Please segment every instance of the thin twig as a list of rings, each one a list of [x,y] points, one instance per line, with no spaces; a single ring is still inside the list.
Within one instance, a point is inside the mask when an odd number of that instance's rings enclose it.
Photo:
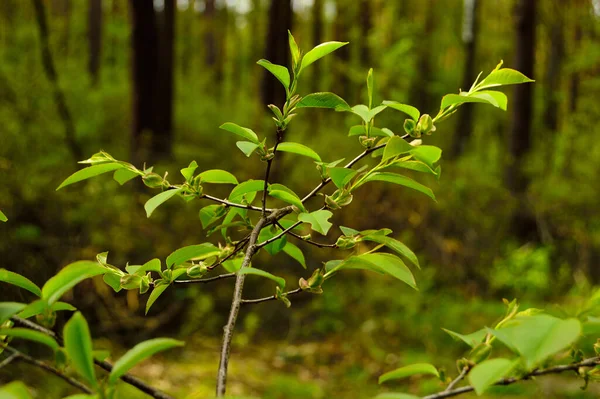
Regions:
[[[320,248],[335,248],[337,244],[325,244],[316,242],[309,239],[305,239],[301,236],[298,234],[293,232],[293,231],[289,231],[286,233],[292,236],[309,244],[316,246]],[[286,229],[278,222],[276,222],[277,226],[281,228],[282,230]]]
[[[262,298],[254,299],[245,299],[241,300],[242,304],[253,304],[270,301],[278,299],[277,298],[276,294],[271,296]],[[304,291],[300,288],[297,288],[297,289],[286,292],[280,295],[283,296],[288,296],[298,294]]]
[[[465,377],[469,371],[469,367],[464,367],[459,375],[452,381],[450,383],[446,389],[443,391],[446,392],[451,391],[461,380],[465,378]]]
[[[262,212],[262,208],[257,207],[255,206],[236,203],[223,199],[206,194],[203,194],[201,198],[207,199],[216,202],[232,207],[240,208],[245,209]],[[266,208],[265,211],[268,212],[273,212],[274,210],[275,209]]]
[[[124,374],[121,378],[121,380],[133,386],[156,399],[174,399],[173,397],[147,384],[138,378],[128,374]],[[21,318],[17,316],[12,316],[11,319],[16,324],[45,334],[55,339],[60,345],[64,345],[62,337],[54,332],[26,319]],[[94,359],[94,363],[103,369],[108,372],[112,371],[113,366],[108,362]]]
[[[233,252],[228,255],[227,256],[216,263],[207,267],[208,270],[212,270],[225,262],[234,256],[243,249],[247,242],[248,242],[250,235],[248,235],[248,236],[239,241],[235,244]]]
[[[73,386],[86,393],[90,394],[94,391],[79,381],[73,378],[68,376],[59,370],[45,363],[31,357],[7,345],[1,345],[4,349],[10,352],[15,356],[17,360],[21,360],[32,365],[54,374],[68,383]]]
[[[0,369],[8,365],[13,361],[17,359],[19,355],[15,353],[13,353],[1,362],[0,363]]]
[[[281,238],[286,234],[290,232],[290,231],[298,226],[303,222],[299,221],[298,221],[288,228],[277,234],[277,235],[270,238],[262,242],[255,245],[257,249],[259,249]]]
[[[277,140],[275,145],[273,149],[273,157],[267,160],[267,165],[265,173],[263,192],[262,201],[262,216],[265,217],[268,211],[266,205],[268,190],[269,179],[271,167],[279,144],[280,144],[283,139],[283,131],[278,128],[276,132]]]
[[[227,274],[223,274],[216,276],[208,278],[202,279],[179,280],[175,280],[174,283],[177,284],[198,284],[207,283],[218,280],[223,279],[234,277],[236,276],[236,273],[229,273]]]
[[[594,357],[581,361],[581,362],[551,367],[546,369],[535,370],[520,377],[514,377],[502,379],[496,382],[494,385],[505,386],[529,379],[533,377],[551,374],[558,374],[567,371],[573,371],[577,372],[582,367],[594,367],[600,365],[600,357]],[[451,390],[445,390],[445,391],[423,397],[422,399],[440,399],[457,396],[464,393],[474,391],[474,387],[470,386],[466,386]]]

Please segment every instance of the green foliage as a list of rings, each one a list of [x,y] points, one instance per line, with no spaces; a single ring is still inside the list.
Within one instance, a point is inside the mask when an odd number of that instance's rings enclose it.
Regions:
[[[63,331],[66,352],[70,359],[75,370],[91,385],[95,388],[98,388],[94,367],[93,356],[93,350],[91,336],[87,322],[80,312],[76,312],[65,325]]]

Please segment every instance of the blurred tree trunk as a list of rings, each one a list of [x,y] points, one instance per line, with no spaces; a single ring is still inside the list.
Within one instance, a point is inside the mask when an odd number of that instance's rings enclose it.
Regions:
[[[534,219],[523,197],[524,197],[529,181],[523,170],[523,163],[531,148],[531,143],[533,112],[533,84],[519,84],[513,89],[512,116],[508,137],[508,162],[505,172],[505,183],[507,187],[517,198],[519,202],[513,223],[513,229],[518,238],[524,239],[529,238],[536,233],[537,227]],[[514,68],[529,77],[534,79],[535,40],[536,22],[536,0],[518,0],[515,7],[516,51],[515,55]]]
[[[479,34],[479,20],[478,16],[479,0],[464,0],[464,9],[462,38],[465,46],[465,55],[462,85],[461,90],[468,91],[476,76],[475,65],[477,42],[477,38]],[[454,137],[453,145],[450,152],[450,158],[457,158],[463,153],[472,134],[473,126],[473,104],[463,104],[458,112],[458,117],[457,128]]]
[[[345,99],[350,99],[352,91],[351,82],[349,78],[349,71],[351,55],[349,46],[344,46],[334,52],[334,57],[338,60],[337,65],[334,71],[336,77],[335,92]],[[334,21],[334,39],[338,41],[348,41],[349,37],[351,22],[351,9],[353,8],[342,0],[336,0],[336,17]]]
[[[89,0],[88,15],[88,33],[89,49],[88,70],[92,81],[92,85],[96,86],[98,82],[100,69],[101,57],[102,27],[102,0]]]
[[[111,39],[106,39],[109,41],[107,58],[105,63],[110,66],[112,70],[116,69],[119,50],[118,40],[116,34],[107,32],[107,36]],[[120,17],[120,5],[118,0],[112,0],[110,15],[109,20],[117,21]]]
[[[434,0],[422,0],[421,9],[425,10],[425,22],[422,31],[417,38],[417,42],[420,44],[414,54],[417,58],[416,73],[411,85],[410,94],[410,104],[418,108],[423,113],[428,113],[432,112],[434,102],[432,98],[430,84],[427,83],[431,80],[431,59],[436,52],[432,50],[433,34],[435,26],[435,15],[436,5]]]
[[[313,47],[323,42],[323,0],[315,0],[312,9],[312,41]],[[320,91],[320,82],[321,70],[320,65],[322,64],[317,62],[312,65],[312,70],[311,91],[314,92]]]
[[[158,80],[155,110],[157,117],[156,124],[156,129],[152,143],[152,154],[160,159],[166,159],[171,155],[172,139],[173,110],[174,74],[174,42],[175,26],[176,0],[164,0],[164,9],[160,15],[161,21],[159,32],[159,50],[157,62]]]
[[[56,16],[61,18],[62,22],[62,30],[60,36],[61,52],[64,54],[68,54],[69,47],[70,31],[72,8],[71,0],[51,0],[51,6],[52,14]]]
[[[54,99],[60,117],[64,126],[66,142],[72,156],[77,161],[82,159],[82,151],[76,140],[76,134],[75,125],[66,101],[65,96],[59,84],[59,78],[50,49],[46,8],[43,0],[33,0],[33,4],[40,42],[41,55],[41,59],[44,72],[51,85]]]
[[[574,112],[577,108],[577,104],[579,96],[580,78],[580,74],[578,70],[573,70],[571,73],[569,85],[569,108],[570,112]],[[574,25],[574,29],[572,51],[576,53],[580,50],[581,46],[581,42],[583,35],[582,23],[581,18],[577,18],[579,17],[578,13],[573,12]]]
[[[360,65],[369,67],[373,65],[370,59],[370,49],[369,36],[371,32],[372,28],[372,23],[371,0],[361,0],[359,7],[360,29],[361,36],[360,51]]]
[[[551,9],[550,34],[550,51],[548,60],[546,66],[546,78],[545,93],[544,97],[546,101],[544,113],[544,124],[547,130],[553,132],[557,131],[559,122],[559,111],[560,81],[562,68],[565,52],[564,29],[565,19],[565,14],[568,10],[564,2],[553,2],[549,5]]]
[[[195,0],[190,0],[188,6],[187,12],[183,15],[182,26],[182,32],[183,48],[181,52],[180,67],[181,74],[185,77],[188,75],[194,51],[194,45],[193,45],[195,37],[194,32],[194,22],[195,4]]]
[[[269,12],[269,16],[268,31],[266,41],[265,58],[275,64],[289,66],[288,34],[287,31],[292,29],[292,9],[291,0],[271,0]],[[285,90],[282,86],[266,69],[263,74],[262,87],[262,101],[265,105],[274,104],[281,107],[285,101]]]
[[[204,35],[205,61],[205,65],[211,69],[215,66],[217,59],[217,52],[216,47],[217,47],[215,30],[216,26],[216,11],[215,0],[206,0],[205,3],[203,15],[203,20],[205,32]]]

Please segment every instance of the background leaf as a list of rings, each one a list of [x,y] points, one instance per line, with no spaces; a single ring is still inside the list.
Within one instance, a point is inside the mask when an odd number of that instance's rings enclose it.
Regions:
[[[46,300],[49,305],[51,305],[55,302],[67,291],[83,280],[108,272],[109,270],[95,262],[89,261],[78,261],[68,265],[59,271],[60,272],[46,282],[42,289],[42,298]]]
[[[23,276],[17,273],[4,269],[0,269],[0,281],[8,283],[19,287],[27,290],[39,297],[41,297],[42,293],[40,288],[30,280]]]
[[[384,374],[379,377],[379,384],[390,380],[399,379],[405,378],[413,375],[422,374],[428,374],[433,375],[439,377],[439,373],[437,369],[432,365],[427,363],[420,363],[418,364],[413,364],[408,366],[402,367]]]

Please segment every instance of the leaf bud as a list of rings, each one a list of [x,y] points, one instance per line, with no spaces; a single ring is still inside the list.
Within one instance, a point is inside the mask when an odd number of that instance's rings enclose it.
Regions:
[[[365,148],[367,148],[368,149],[373,147],[377,139],[377,137],[374,137],[360,136],[359,139],[360,144]]]
[[[202,262],[200,264],[194,265],[188,268],[186,272],[187,272],[187,275],[191,278],[200,278],[204,276],[208,271],[207,265]]]
[[[140,285],[142,278],[141,276],[137,275],[126,274],[121,277],[120,282],[120,286],[124,289],[130,290],[131,289],[136,289],[140,287]]]
[[[473,366],[473,365],[469,360],[465,358],[460,358],[462,359],[457,360],[456,365],[459,372],[460,374],[465,368],[469,368]]]
[[[492,351],[492,346],[488,343],[481,343],[472,349],[469,355],[469,359],[473,364],[478,364],[487,359],[490,355]]]
[[[304,291],[310,292],[312,293],[321,294],[323,291],[321,286],[324,281],[324,277],[323,270],[319,269],[316,269],[308,280],[304,279],[305,278],[300,278],[299,283],[300,288]]]
[[[142,294],[146,293],[149,290],[150,286],[150,274],[149,272],[146,276],[142,277],[139,286],[139,293]]]
[[[431,132],[435,131],[435,126],[433,125],[433,121],[430,115],[428,114],[422,114],[417,124],[416,129],[420,133],[429,134],[430,136]]]
[[[277,286],[276,289],[276,293],[275,295],[276,299],[282,301],[288,309],[291,305],[291,303],[286,294],[281,290],[279,286]]]
[[[416,134],[415,132],[416,124],[414,120],[410,119],[406,119],[403,126],[406,133],[413,137],[417,137],[416,138],[420,137],[420,133]]]
[[[356,239],[353,237],[340,236],[336,242],[335,244],[337,248],[344,249],[349,249],[353,248],[356,244]]]
[[[36,315],[36,319],[37,323],[47,328],[51,328],[54,327],[56,320],[56,312],[55,312],[48,308],[48,309],[41,313]]]
[[[155,173],[151,172],[143,176],[142,179],[144,183],[147,187],[154,188],[158,188],[163,186],[163,178],[159,175]]]

